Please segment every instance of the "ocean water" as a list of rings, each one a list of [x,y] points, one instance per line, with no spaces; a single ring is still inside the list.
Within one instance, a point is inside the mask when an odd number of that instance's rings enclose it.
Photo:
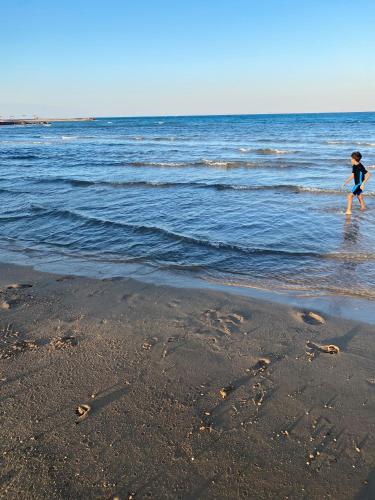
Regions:
[[[367,184],[365,193],[368,210],[361,213],[355,200],[352,218],[345,217],[346,193],[339,188],[351,172],[350,154],[354,149],[362,152],[364,165],[371,171],[375,162],[375,113],[343,113],[337,114],[261,115],[143,118],[100,118],[93,122],[55,123],[45,126],[0,127],[0,260],[44,266],[61,271],[88,265],[100,276],[104,272],[119,276],[135,265],[147,266],[151,272],[167,270],[176,274],[198,277],[210,282],[313,295],[336,294],[375,298],[375,175]]]

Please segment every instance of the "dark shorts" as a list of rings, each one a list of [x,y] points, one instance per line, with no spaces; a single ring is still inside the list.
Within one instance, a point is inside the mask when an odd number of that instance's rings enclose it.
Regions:
[[[352,190],[353,195],[357,196],[361,195],[363,191],[362,190],[359,186],[357,187],[356,188]]]

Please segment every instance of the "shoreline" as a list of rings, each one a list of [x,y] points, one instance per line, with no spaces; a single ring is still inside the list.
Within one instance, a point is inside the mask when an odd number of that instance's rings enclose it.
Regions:
[[[23,266],[29,266],[40,272],[45,272],[65,274],[67,273],[79,276],[99,279],[115,277],[134,278],[143,282],[156,285],[165,285],[180,288],[188,288],[217,291],[261,300],[282,305],[310,309],[339,318],[363,322],[375,325],[375,313],[374,300],[362,297],[318,293],[314,294],[308,291],[291,291],[287,292],[260,288],[256,287],[235,285],[205,280],[190,273],[174,272],[156,268],[149,264],[134,264],[112,265],[108,263],[101,263],[102,270],[98,271],[98,267],[96,262],[76,258],[69,261],[59,263],[53,260],[49,263],[44,261],[40,263],[31,259],[27,264],[25,255],[20,256],[12,251],[6,252],[2,250],[7,259],[6,262],[0,260],[0,266],[8,264]]]
[[[117,277],[98,279],[49,273],[11,264],[0,264],[1,305],[0,312],[0,454],[2,467],[0,493],[8,498],[164,498],[169,499],[260,498],[318,499],[371,498],[375,492],[375,396],[375,365],[374,326],[324,315],[322,323],[310,320],[297,308],[215,290],[170,287]],[[341,351],[330,355],[313,346],[335,344]],[[85,404],[90,410],[83,419],[74,412]]]

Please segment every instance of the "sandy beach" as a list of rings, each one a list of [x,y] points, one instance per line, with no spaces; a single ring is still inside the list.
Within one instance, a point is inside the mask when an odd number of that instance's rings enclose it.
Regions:
[[[330,317],[308,316],[305,311],[219,292],[155,286],[123,278],[102,280],[42,273],[29,268],[2,264],[0,268],[0,494],[1,498],[190,499],[276,498],[285,499],[369,499],[375,497],[375,365],[374,326]],[[333,353],[324,352],[330,344]]]

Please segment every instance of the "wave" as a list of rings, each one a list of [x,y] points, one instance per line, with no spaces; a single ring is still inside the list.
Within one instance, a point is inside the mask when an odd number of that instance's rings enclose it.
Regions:
[[[204,159],[193,164],[197,166],[202,166],[202,164],[206,166],[220,168],[253,168],[259,166],[256,163],[247,161],[235,160],[224,160],[208,159]]]
[[[352,144],[354,143],[350,141],[340,140],[327,140],[323,142],[326,144],[335,145],[339,145]]]
[[[294,284],[288,283],[284,283],[279,280],[266,280],[262,279],[259,283],[256,279],[250,282],[245,279],[240,281],[237,277],[231,278],[232,277],[227,278],[208,276],[203,275],[202,278],[212,283],[234,287],[259,289],[260,290],[274,292],[292,292],[293,294],[297,293],[305,297],[320,297],[325,295],[342,296],[347,296],[357,298],[375,299],[375,292],[368,289],[359,289],[331,286],[318,282],[314,285],[307,283]]]
[[[251,247],[219,241],[210,240],[179,233],[168,229],[157,226],[138,224],[133,224],[94,217],[67,209],[51,209],[35,205],[31,205],[31,211],[37,216],[56,216],[79,221],[88,226],[103,227],[111,227],[125,229],[141,234],[159,235],[172,241],[192,244],[196,246],[201,246],[217,250],[237,252],[247,255],[257,255],[282,256],[286,258],[303,258],[330,259],[351,260],[349,259],[362,260],[375,259],[375,254],[360,254],[330,253],[319,253],[311,251],[293,251],[282,249],[275,249]]]
[[[340,260],[341,261],[343,260],[353,262],[364,262],[370,260],[374,260],[375,258],[375,254],[371,253],[361,253],[339,252],[331,252],[329,253],[323,254],[326,259]]]
[[[35,160],[40,158],[39,156],[32,154],[19,154],[21,155],[13,154],[9,155],[6,153],[1,154],[3,155],[7,158],[5,159],[14,160]]]
[[[289,184],[256,185],[238,184],[215,183],[195,182],[177,182],[147,181],[109,181],[76,179],[64,178],[50,178],[38,180],[31,178],[30,179],[37,183],[62,183],[71,185],[75,187],[93,187],[97,186],[102,187],[125,188],[157,188],[161,189],[166,188],[185,188],[212,189],[220,191],[232,190],[237,191],[279,191],[298,194],[302,193],[330,195],[342,195],[344,191],[337,189],[332,189],[315,187],[311,187]],[[375,192],[366,192],[366,196],[375,196]]]
[[[267,148],[259,148],[261,149],[257,149],[253,150],[255,153],[265,155],[276,155],[287,154],[296,153],[299,151],[282,150]]]
[[[328,140],[323,142],[326,144],[333,145],[344,145],[348,146],[353,145],[367,147],[375,147],[375,142],[358,141],[342,140]]]
[[[302,256],[318,256],[313,252],[292,252],[281,250],[253,248],[219,241],[212,241],[178,233],[158,226],[152,226],[133,224],[94,217],[67,209],[53,209],[32,205],[31,210],[38,216],[56,216],[80,221],[87,225],[114,227],[131,230],[131,231],[143,234],[156,234],[164,236],[171,240],[191,243],[196,245],[225,250],[237,251],[248,254],[277,255]]]
[[[211,159],[203,159],[202,162],[205,165],[223,168],[232,168],[244,166],[248,163],[247,162],[237,161],[214,160]]]
[[[226,169],[244,168],[245,169],[293,169],[301,167],[306,168],[312,167],[316,168],[320,168],[320,165],[316,162],[312,161],[300,160],[297,161],[288,159],[281,162],[281,158],[275,157],[274,158],[260,161],[260,160],[255,161],[231,159],[205,159],[205,158],[193,161],[170,161],[166,162],[152,161],[113,161],[108,163],[109,166],[138,167],[172,168],[200,168],[204,167]],[[106,160],[101,160],[102,164]]]
[[[32,214],[31,216],[28,214],[24,214],[22,215],[18,215],[10,216],[12,215],[6,216],[0,216],[0,221],[3,222],[11,222],[13,221],[26,219],[32,217]]]
[[[320,188],[314,187],[310,187],[296,186],[298,191],[302,193],[302,192],[316,194],[326,194],[341,195],[348,194],[349,190],[336,189]],[[366,191],[365,194],[367,196],[375,196],[375,192],[370,191]]]
[[[271,162],[271,161],[266,164],[252,161],[242,160],[207,159],[203,159],[190,162],[158,162],[138,161],[126,163],[121,163],[125,166],[140,167],[155,167],[164,168],[169,167],[174,168],[205,167],[225,169],[243,168],[247,169],[264,168],[297,168],[300,166],[307,167],[312,166],[316,167],[316,163],[303,161],[299,161],[298,163],[294,162],[288,160],[288,163]]]
[[[12,189],[0,187],[0,193],[10,193],[14,195],[23,194],[29,194],[32,192],[30,191],[22,190]]]
[[[260,155],[279,155],[297,153],[300,151],[290,150],[283,150],[268,148],[256,148],[258,149],[244,147],[240,147],[239,150],[241,153],[253,152]]]
[[[162,167],[160,168],[167,167],[184,167],[188,166],[188,164],[179,162],[150,162],[134,161],[136,162],[132,162],[126,163],[126,166],[139,167]]]
[[[167,136],[120,136],[119,139],[132,140],[132,141],[153,142],[151,141],[159,142],[166,141],[164,142],[185,141],[191,141],[195,139],[192,137]]]
[[[57,178],[52,178],[48,179],[43,179],[35,182],[40,183],[62,183],[71,185],[75,187],[103,186],[117,188],[139,187],[152,188],[162,188],[177,187],[180,185],[189,185],[194,183],[163,182],[141,181],[97,181],[83,180],[79,179]]]

